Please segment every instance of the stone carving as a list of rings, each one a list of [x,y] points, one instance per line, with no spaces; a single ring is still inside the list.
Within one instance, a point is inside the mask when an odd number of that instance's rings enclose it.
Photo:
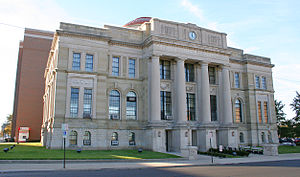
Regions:
[[[163,81],[160,85],[161,90],[166,91],[170,91],[170,83],[163,83]]]
[[[210,91],[211,96],[212,95],[216,95],[216,88],[211,88]]]
[[[220,36],[210,35],[208,35],[208,43],[211,45],[216,46],[220,46],[221,44],[221,40]]]
[[[194,92],[194,86],[186,86],[186,91],[189,92]]]
[[[77,79],[73,78],[75,79],[71,79],[71,84],[72,86],[91,87],[93,86],[93,80],[89,79]]]
[[[161,33],[169,36],[175,36],[176,34],[176,29],[173,27],[165,25],[161,25]]]

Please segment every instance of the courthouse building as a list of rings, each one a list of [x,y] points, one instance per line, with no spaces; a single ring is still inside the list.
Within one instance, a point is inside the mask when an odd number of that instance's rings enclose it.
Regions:
[[[190,23],[181,23],[146,17],[141,17],[121,27],[105,25],[104,28],[100,28],[64,23],[60,23],[60,29],[55,33],[45,73],[45,86],[43,123],[41,132],[43,145],[49,148],[62,148],[63,144],[62,123],[68,124],[66,143],[67,148],[100,149],[122,149],[140,147],[162,152],[171,151],[180,152],[188,146],[197,146],[200,151],[207,151],[210,147],[210,140],[213,147],[221,145],[228,147],[237,147],[241,145],[263,145],[267,143],[278,143],[274,105],[274,94],[272,76],[272,65],[269,58],[246,54],[240,49],[232,48],[227,46],[226,34],[199,27]]]

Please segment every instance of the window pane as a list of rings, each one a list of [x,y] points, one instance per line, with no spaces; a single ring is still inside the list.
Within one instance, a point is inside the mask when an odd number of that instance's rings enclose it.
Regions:
[[[160,79],[170,79],[170,61],[162,60],[160,60]]]
[[[234,73],[234,77],[235,79],[234,84],[235,82],[235,88],[240,88],[239,74],[240,73]]]
[[[77,117],[78,115],[78,110],[79,94],[79,88],[71,88],[71,100],[70,109],[70,113],[71,117]]]
[[[161,94],[161,119],[164,120],[165,120],[171,117],[172,115],[172,107],[171,92],[162,91],[160,92]]]
[[[209,83],[211,84],[215,84],[216,83],[215,72],[215,67],[208,67],[209,77]]]
[[[187,108],[187,120],[189,120],[194,121],[195,119],[195,94],[189,93],[188,92],[186,96]]]
[[[255,82],[256,88],[258,88],[259,90],[260,86],[260,80],[259,76],[255,76]]]
[[[70,133],[69,138],[69,144],[72,145],[77,145],[77,132],[72,130]]]
[[[262,87],[263,89],[267,89],[266,77],[262,77]]]
[[[242,122],[242,115],[241,102],[238,100],[236,100],[235,103],[235,120],[237,123]]]
[[[135,59],[129,59],[129,63],[127,64],[129,64],[128,69],[128,74],[130,78],[135,78]]]
[[[91,118],[92,108],[92,89],[84,89],[84,98],[83,117],[86,118]]]
[[[110,92],[109,99],[109,118],[112,119],[119,119],[120,117],[120,95],[118,91],[117,90],[113,90]]]
[[[240,133],[240,143],[244,143],[244,134],[242,133]]]
[[[264,102],[264,118],[266,125],[268,122],[268,106],[267,102]]]
[[[217,121],[217,103],[216,96],[214,95],[210,95],[210,99],[211,109],[211,121]]]
[[[258,113],[259,119],[259,123],[262,123],[262,118],[261,105],[261,101],[258,101]]]
[[[135,120],[137,115],[137,107],[136,94],[133,92],[129,92],[126,97],[126,117],[127,119],[131,119]]]
[[[91,133],[89,131],[85,131],[85,133],[83,139],[83,145],[89,146],[90,144],[91,146]]]
[[[130,146],[135,145],[135,133],[133,132],[132,131],[129,135],[129,144]]]
[[[72,66],[72,70],[80,70],[80,62],[81,54],[79,53],[73,53],[73,59]]]
[[[85,70],[89,72],[92,72],[93,70],[93,55],[87,54],[86,57]]]
[[[185,64],[185,76],[186,82],[194,82],[194,65],[192,64]]]
[[[112,75],[115,76],[119,76],[119,57],[113,57],[112,66]]]

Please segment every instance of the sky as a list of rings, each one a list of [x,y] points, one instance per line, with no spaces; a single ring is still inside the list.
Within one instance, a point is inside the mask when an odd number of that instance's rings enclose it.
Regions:
[[[280,100],[285,104],[284,111],[289,119],[295,116],[289,105],[296,95],[296,91],[300,92],[300,54],[300,19],[300,0],[249,0],[245,1],[237,0],[214,0],[210,1],[204,0],[153,0],[149,1],[137,0],[84,0],[0,0],[0,65],[2,66],[0,70],[0,79],[1,83],[0,92],[0,125],[5,121],[8,114],[12,114],[13,110],[14,94],[19,41],[23,40],[25,27],[30,28],[54,31],[59,28],[59,22],[66,22],[97,27],[103,27],[104,24],[121,26],[138,17],[154,17],[167,20],[186,23],[193,23],[198,26],[226,33],[227,37],[228,46],[243,49],[245,53],[263,56],[271,58],[271,62],[276,66],[273,69],[273,81],[275,92],[275,99]]]

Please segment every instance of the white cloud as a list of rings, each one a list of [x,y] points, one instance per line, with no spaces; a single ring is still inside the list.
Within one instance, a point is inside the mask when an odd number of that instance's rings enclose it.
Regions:
[[[65,20],[70,19],[63,10],[54,1],[50,0],[41,1],[35,0],[25,0],[27,1],[17,0],[12,1],[10,0],[1,0],[0,13],[0,23],[8,24],[16,26],[47,30],[51,30],[53,31],[58,28],[59,22]],[[17,63],[18,55],[18,49],[19,41],[23,39],[24,29],[9,26],[0,24],[0,40],[1,38],[0,46],[1,50],[0,55],[0,64],[2,67],[0,71],[0,79],[2,83],[0,90],[0,96],[1,100],[0,105],[0,124],[5,121],[7,115],[12,113],[13,109],[14,93],[15,80]]]
[[[201,9],[197,6],[193,4],[188,0],[182,0],[181,3],[182,6],[186,8],[197,17],[202,21],[206,21],[205,20],[202,9]]]

